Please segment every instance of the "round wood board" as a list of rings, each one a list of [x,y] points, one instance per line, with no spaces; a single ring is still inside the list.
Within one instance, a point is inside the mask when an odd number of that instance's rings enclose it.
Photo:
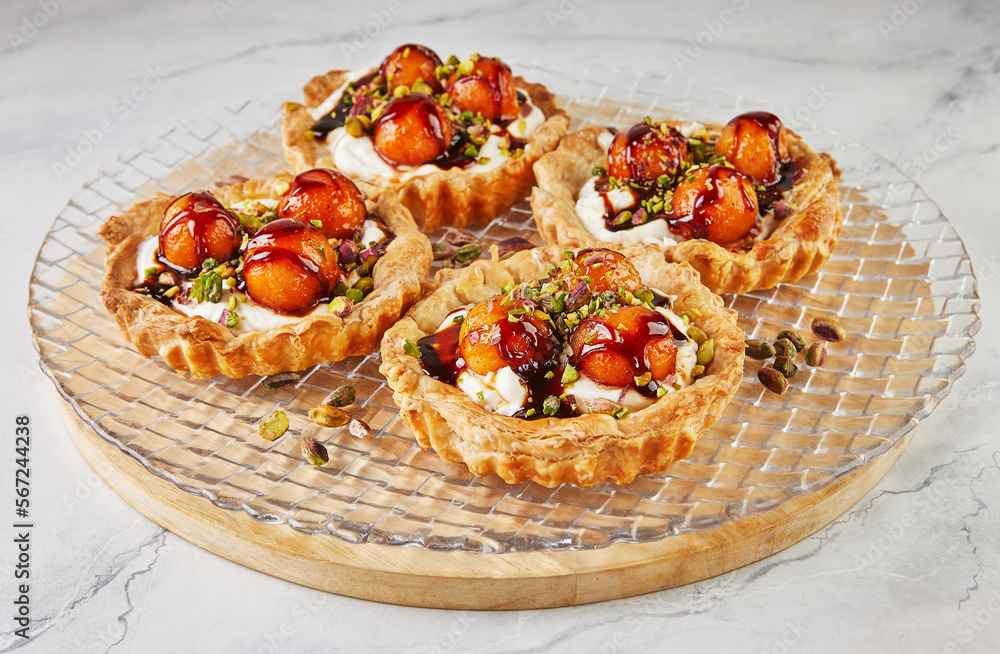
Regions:
[[[679,586],[718,575],[762,559],[796,543],[838,518],[872,489],[898,459],[914,432],[910,429],[889,451],[817,492],[789,500],[773,510],[708,529],[639,544],[621,543],[599,549],[489,554],[438,551],[373,544],[352,544],[327,535],[308,535],[285,525],[260,524],[244,512],[221,509],[149,472],[140,463],[96,433],[64,400],[59,404],[74,443],[90,466],[117,494],[146,517],[197,546],[242,565],[310,587],[350,597],[419,607],[482,610],[528,609],[567,606],[621,598]]]

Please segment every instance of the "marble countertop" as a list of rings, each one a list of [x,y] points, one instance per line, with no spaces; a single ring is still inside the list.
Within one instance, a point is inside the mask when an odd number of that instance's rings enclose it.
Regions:
[[[993,2],[904,0],[811,3],[750,0],[680,3],[555,0],[509,2],[381,0],[371,3],[267,3],[260,0],[183,0],[174,2],[91,0],[6,0],[0,7],[0,186],[6,213],[0,222],[0,255],[13,273],[0,289],[6,350],[0,387],[0,420],[7,435],[0,468],[4,488],[13,475],[14,416],[30,414],[33,428],[32,638],[26,642],[13,633],[15,530],[0,525],[0,651],[51,652],[521,652],[730,651],[734,652],[995,651],[1000,632],[1000,442],[997,417],[1000,381],[988,370],[1000,360],[997,339],[1000,224],[991,195],[1000,176],[1000,6]],[[39,368],[24,310],[34,258],[53,219],[75,191],[125,150],[175,122],[270,90],[298,86],[319,70],[376,64],[395,44],[423,42],[442,52],[483,52],[513,61],[561,65],[599,63],[694,76],[828,124],[892,161],[924,188],[962,235],[980,283],[982,328],[965,374],[932,416],[921,423],[907,451],[875,490],[835,522],[788,549],[753,565],[685,587],[605,603],[561,609],[483,613],[406,608],[329,595],[261,574],[203,551],[141,516],[104,485],[76,452],[59,417],[57,391]],[[78,148],[89,132],[93,147]]]

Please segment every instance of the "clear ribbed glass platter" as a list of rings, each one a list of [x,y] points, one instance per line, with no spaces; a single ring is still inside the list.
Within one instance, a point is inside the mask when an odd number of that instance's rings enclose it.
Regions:
[[[233,176],[265,177],[284,169],[278,125],[280,101],[298,96],[290,91],[182,122],[128,152],[75,195],[57,217],[39,253],[30,284],[29,314],[41,363],[64,399],[93,432],[142,464],[149,471],[204,499],[206,508],[245,512],[258,521],[343,540],[486,553],[597,548],[620,542],[642,542],[714,527],[775,508],[791,498],[815,492],[886,452],[935,408],[964,370],[979,326],[976,282],[965,248],[945,216],[914,182],[874,152],[822,125],[786,120],[813,149],[830,153],[843,171],[841,190],[845,223],[839,246],[821,271],[794,284],[726,299],[749,337],[771,338],[786,326],[807,333],[813,316],[836,315],[849,336],[833,346],[823,368],[803,368],[782,397],[763,390],[755,376],[760,363],[748,359],[742,386],[717,425],[701,437],[693,454],[661,475],[640,478],[626,486],[607,485],[588,490],[566,485],[551,490],[528,482],[512,486],[495,477],[479,477],[418,447],[398,413],[378,368],[378,353],[308,369],[295,385],[267,391],[258,378],[193,380],[141,355],[119,335],[99,296],[105,247],[96,234],[104,219],[159,191],[175,194],[225,183]],[[518,66],[515,72],[558,93],[576,128],[593,124],[623,127],[651,116],[722,122],[743,111],[774,108],[693,81],[628,70]],[[377,436],[367,440],[311,423],[307,412],[332,389],[346,383],[356,386],[358,406],[352,412],[370,424]],[[526,201],[489,225],[473,229],[488,242],[519,235],[541,244]],[[277,407],[291,419],[289,433],[272,443],[257,437],[257,424]],[[316,468],[302,458],[299,444],[308,435],[329,447],[330,463]]]

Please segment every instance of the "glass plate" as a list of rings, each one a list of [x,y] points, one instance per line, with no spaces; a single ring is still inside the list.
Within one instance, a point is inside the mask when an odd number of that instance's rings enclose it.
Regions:
[[[511,486],[496,477],[478,477],[416,445],[378,371],[378,354],[310,368],[296,385],[268,392],[256,378],[192,380],[140,355],[119,336],[98,295],[105,248],[96,234],[103,221],[122,207],[160,191],[176,194],[222,182],[230,175],[265,177],[285,168],[277,125],[279,102],[298,95],[289,91],[181,123],[122,155],[117,162],[76,194],[57,218],[40,251],[30,285],[29,313],[43,368],[75,411],[97,434],[140,462],[145,468],[221,509],[243,511],[260,521],[345,540],[486,553],[595,548],[618,542],[640,542],[712,527],[775,508],[791,498],[816,491],[885,452],[937,406],[963,371],[979,327],[976,283],[965,248],[946,218],[915,183],[872,151],[822,125],[791,123],[812,148],[832,154],[844,172],[841,186],[845,223],[840,245],[821,271],[797,283],[727,299],[749,337],[770,338],[785,326],[807,333],[813,316],[835,314],[849,334],[844,342],[833,345],[823,368],[801,370],[783,397],[765,392],[755,378],[760,363],[748,359],[743,385],[717,425],[700,439],[693,454],[662,475],[642,477],[627,486],[607,485],[588,490],[566,485],[550,490],[529,482]],[[626,126],[649,115],[721,122],[762,105],[694,81],[605,68],[572,68],[562,71],[522,65],[519,73],[558,92],[576,127],[592,124]],[[359,407],[352,410],[376,431],[370,441],[312,424],[306,413],[331,390],[348,381],[356,387]],[[540,243],[526,202],[479,231],[487,241],[522,235]],[[258,421],[279,406],[289,414],[291,428],[273,444],[256,436]],[[303,461],[298,443],[310,435],[329,447],[330,463],[318,468]]]

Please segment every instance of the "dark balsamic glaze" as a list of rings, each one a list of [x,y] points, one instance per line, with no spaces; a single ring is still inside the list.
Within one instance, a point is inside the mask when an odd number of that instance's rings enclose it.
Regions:
[[[755,124],[766,132],[771,143],[772,150],[775,155],[775,166],[772,170],[771,178],[778,174],[779,160],[779,138],[783,126],[781,120],[772,113],[761,111],[743,113],[736,119],[734,141],[738,143],[743,143],[743,134],[751,123]]]
[[[338,280],[328,278],[316,260],[292,248],[298,243],[292,238],[295,234],[312,228],[305,223],[294,219],[280,219],[267,224],[248,243],[246,249],[247,256],[243,265],[243,279],[237,285],[238,291],[247,292],[245,278],[257,268],[270,266],[285,261],[304,279],[310,280],[320,292],[312,304],[298,311],[285,311],[267,307],[276,312],[285,315],[299,316],[307,314],[319,303],[329,301],[331,288]],[[289,245],[281,244],[286,238]]]
[[[420,360],[423,370],[431,377],[446,384],[454,386],[457,382],[458,375],[466,364],[459,354],[459,335],[461,327],[459,322],[430,335],[419,339],[416,345],[420,353]]]
[[[311,129],[314,138],[320,141],[325,141],[329,133],[345,125],[348,118],[362,112],[354,111],[360,94],[346,91],[331,111],[315,122]],[[476,163],[476,157],[464,154],[471,141],[465,129],[454,129],[452,139],[447,149],[439,157],[427,162],[442,169],[467,168]],[[518,104],[521,109],[520,114],[526,115],[525,110],[530,111],[528,103],[529,97],[522,89],[516,89]],[[363,90],[378,74],[377,70],[369,73],[355,82],[355,88]],[[510,152],[524,148],[526,141],[507,134]],[[441,125],[427,125],[439,140],[443,140]],[[517,118],[507,120],[495,120],[490,122],[505,128]],[[499,107],[501,94],[495,85],[490,85]],[[382,116],[391,115],[396,112],[384,112]],[[394,162],[387,160],[389,164],[395,166]],[[436,112],[430,112],[436,117]]]
[[[638,324],[636,331],[625,334],[602,322],[597,323],[597,328],[593,333],[592,339],[570,357],[570,363],[577,367],[589,357],[597,353],[609,353],[617,356],[631,367],[634,376],[640,376],[650,371],[645,359],[645,348],[652,341],[667,337],[677,340],[679,330],[659,312],[650,311],[637,318]],[[648,385],[640,386],[633,381],[628,385],[647,397],[655,397],[658,385],[651,381]],[[686,337],[681,334],[682,340],[686,341]]]
[[[671,230],[687,239],[698,238],[707,240],[709,228],[713,220],[708,210],[720,204],[726,198],[720,181],[731,179],[736,175],[738,179],[743,177],[739,172],[724,166],[709,166],[706,182],[696,197],[692,213],[688,215],[674,217],[669,220]],[[741,190],[744,205],[744,209],[748,211],[758,206],[756,195],[740,180],[739,186]]]
[[[152,281],[147,280],[134,288],[134,292],[146,295],[154,299],[167,306],[172,306],[172,298],[164,294],[174,285],[167,284],[163,284],[155,280],[155,276]]]
[[[311,128],[314,138],[320,141],[325,141],[329,133],[336,129],[345,125],[346,121],[355,105],[355,94],[345,88],[345,91],[331,112],[321,117]],[[354,82],[355,88],[362,89],[374,79],[378,73],[376,69]]]
[[[565,418],[580,414],[571,398],[563,400],[554,416],[545,416],[544,411],[544,400],[550,396],[560,397],[566,392],[561,380],[563,372],[556,359],[542,362],[526,359],[524,350],[543,347],[540,339],[547,337],[527,321],[511,322],[504,320],[497,323],[500,327],[495,336],[498,353],[524,381],[528,389],[528,395],[524,407],[513,416],[530,420],[551,417]],[[416,344],[420,354],[421,367],[430,377],[455,387],[459,376],[466,367],[465,362],[459,353],[459,339],[461,324],[456,323],[418,340]],[[534,409],[533,415],[528,415],[529,409]]]
[[[178,229],[187,229],[193,241],[197,258],[199,262],[211,257],[209,237],[209,229],[220,221],[227,224],[234,238],[239,229],[239,221],[227,210],[218,201],[214,196],[206,192],[193,192],[180,197],[173,201],[164,212],[164,216],[170,213],[173,206],[181,203],[181,208],[175,211],[165,224],[161,224],[158,239],[158,246],[155,258],[157,262],[172,270],[187,276],[194,276],[201,270],[198,266],[191,268],[182,268],[168,260],[164,255],[166,251],[166,236]]]

